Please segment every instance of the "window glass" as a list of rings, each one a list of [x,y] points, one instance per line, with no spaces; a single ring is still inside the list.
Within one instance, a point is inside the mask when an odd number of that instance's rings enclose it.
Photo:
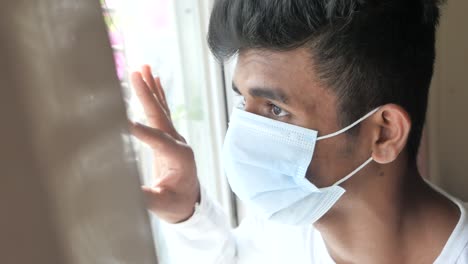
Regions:
[[[221,81],[217,83],[212,80],[222,79],[221,71],[216,70],[217,65],[210,56],[206,46],[205,31],[209,7],[200,1],[142,0],[102,0],[103,14],[108,27],[110,42],[113,48],[117,75],[121,80],[129,115],[132,120],[145,123],[143,109],[129,85],[128,77],[131,72],[139,69],[144,64],[150,64],[154,74],[160,76],[172,114],[172,118],[179,133],[184,136],[195,152],[198,174],[201,183],[211,196],[215,198],[223,205],[229,205],[230,192],[222,174],[219,162],[220,139],[224,136],[226,125],[225,116],[224,93]],[[144,183],[148,185],[155,181],[152,177],[152,153],[146,146],[134,140],[134,145]],[[168,263],[164,241],[164,226],[152,215],[152,225],[161,263]],[[228,216],[233,216],[229,206],[224,206]]]

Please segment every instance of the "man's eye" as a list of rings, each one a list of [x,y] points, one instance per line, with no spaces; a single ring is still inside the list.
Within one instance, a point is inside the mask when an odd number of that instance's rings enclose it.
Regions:
[[[289,114],[289,113],[284,110],[281,108],[273,104],[271,104],[271,114],[272,114],[276,117],[283,117]]]

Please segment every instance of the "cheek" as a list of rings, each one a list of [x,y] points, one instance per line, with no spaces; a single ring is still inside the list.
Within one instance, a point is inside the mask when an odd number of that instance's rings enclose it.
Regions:
[[[345,136],[340,136],[335,138],[332,138],[317,142],[313,156],[307,172],[306,178],[318,187],[326,187],[330,186],[353,170],[352,164],[354,163],[356,147],[352,140]]]

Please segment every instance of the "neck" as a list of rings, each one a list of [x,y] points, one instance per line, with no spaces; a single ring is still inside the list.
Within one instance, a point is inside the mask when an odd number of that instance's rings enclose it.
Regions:
[[[429,260],[437,257],[457,222],[457,216],[458,208],[454,208],[453,204],[430,188],[421,178],[416,167],[400,161],[400,164],[382,166],[374,163],[341,185],[347,191],[336,205],[314,225],[322,235],[329,252],[337,263],[410,263],[411,255],[416,250],[412,243],[416,244],[423,245],[420,241],[416,243],[415,238],[427,237],[425,227],[432,231],[439,228],[435,237],[442,242],[434,246],[434,255],[426,254]],[[447,218],[440,219],[437,223],[429,223],[434,215],[447,215]]]

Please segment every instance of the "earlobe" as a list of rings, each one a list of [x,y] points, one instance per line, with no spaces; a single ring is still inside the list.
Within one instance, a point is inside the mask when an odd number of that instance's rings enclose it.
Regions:
[[[400,106],[393,104],[388,104],[381,107],[373,119],[376,123],[376,139],[373,144],[372,158],[378,163],[384,164],[393,162],[405,148],[411,127],[411,121],[407,112]]]

